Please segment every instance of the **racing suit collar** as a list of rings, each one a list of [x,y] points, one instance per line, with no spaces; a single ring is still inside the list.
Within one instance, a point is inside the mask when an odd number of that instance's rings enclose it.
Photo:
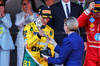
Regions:
[[[44,29],[46,26],[47,25],[43,26],[43,25],[39,28]]]

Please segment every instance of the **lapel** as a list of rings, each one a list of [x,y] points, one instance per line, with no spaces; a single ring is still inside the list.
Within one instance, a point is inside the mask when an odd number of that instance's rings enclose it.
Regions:
[[[61,0],[58,5],[57,10],[58,15],[57,16],[61,17],[59,18],[61,19],[65,19],[66,18],[65,14],[62,3],[61,4]],[[71,12],[70,16],[72,16],[76,17],[77,10],[75,10],[76,6],[75,7],[74,3],[71,2]],[[59,15],[60,15],[61,16],[59,16]]]
[[[62,3],[61,4],[61,0],[59,4],[59,9],[61,13],[61,18],[63,15],[64,20],[66,18],[65,14]],[[71,2],[70,6],[71,4],[71,12],[70,16],[73,16],[75,12],[75,9],[73,3]]]
[[[58,5],[58,9],[56,10],[59,10],[60,18],[61,18],[65,19],[66,17],[63,7],[62,2],[61,4],[61,0]],[[74,4],[71,2],[70,6],[71,4],[71,12],[70,16],[73,16],[75,12]]]
[[[76,8],[78,7],[73,3],[71,1],[71,11],[70,18],[72,16],[76,18],[78,18],[79,12]]]
[[[86,1],[85,9],[87,9],[90,3]]]
[[[60,0],[58,7],[58,9],[60,13],[59,13],[61,18],[65,19],[66,18],[65,14],[62,3],[61,2]]]
[[[85,3],[83,7],[83,12],[86,8],[87,1],[85,1]],[[79,4],[77,0],[76,2],[78,4]],[[88,7],[87,6],[87,8],[88,8]]]
[[[78,4],[79,4],[77,0],[76,2]]]
[[[73,16],[74,12],[75,14],[75,9],[72,2],[71,3],[71,12],[70,16]]]

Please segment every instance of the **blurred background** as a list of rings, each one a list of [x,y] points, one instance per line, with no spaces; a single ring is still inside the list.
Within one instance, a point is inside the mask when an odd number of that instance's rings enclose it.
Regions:
[[[21,6],[21,0],[7,0],[6,2],[6,6],[5,6],[7,14],[8,13],[10,13],[13,26],[12,24],[12,28],[10,28],[10,31],[13,38],[14,43],[15,43],[16,37],[18,30],[16,26],[15,25],[15,15],[20,12],[22,11]],[[17,54],[16,49],[11,51],[10,60],[10,66],[16,66],[17,62]],[[31,0],[32,6],[33,6],[33,10],[36,11],[36,9],[37,9],[42,5],[46,5],[40,0]],[[61,0],[55,0],[54,2],[56,3],[60,1]],[[85,0],[89,2],[94,1],[92,0]],[[74,2],[77,0],[72,0],[70,1]]]

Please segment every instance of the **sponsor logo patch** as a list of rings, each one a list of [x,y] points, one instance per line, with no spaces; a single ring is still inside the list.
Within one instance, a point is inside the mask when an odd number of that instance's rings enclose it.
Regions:
[[[37,32],[32,33],[35,35],[36,35],[39,33]]]
[[[93,28],[94,26],[94,24],[92,22],[90,25],[90,28]]]
[[[42,13],[45,14],[51,14],[51,11],[49,10],[43,10]]]
[[[93,23],[95,20],[93,17],[88,20]]]
[[[50,34],[52,37],[52,32],[50,30]]]
[[[96,33],[98,34],[95,34],[94,38],[96,39],[94,40],[99,40],[100,42],[100,33]]]

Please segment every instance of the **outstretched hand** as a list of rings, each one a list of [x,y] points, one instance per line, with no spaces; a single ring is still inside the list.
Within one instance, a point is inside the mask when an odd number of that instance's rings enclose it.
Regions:
[[[88,10],[90,11],[94,9],[95,7],[95,2],[91,2],[89,5]]]
[[[41,53],[42,57],[43,55],[44,61],[48,62],[48,57],[50,57],[42,54]]]
[[[28,2],[25,6],[27,7],[23,9],[26,11],[26,12],[24,16],[25,20],[28,15],[29,13],[29,16],[33,15],[32,10],[31,4],[29,3]]]
[[[31,4],[29,2],[28,4],[28,10],[27,11],[30,16],[33,15],[32,10]]]
[[[55,48],[57,44],[56,42],[53,38],[49,37],[48,36],[49,40],[49,43],[53,45]]]

